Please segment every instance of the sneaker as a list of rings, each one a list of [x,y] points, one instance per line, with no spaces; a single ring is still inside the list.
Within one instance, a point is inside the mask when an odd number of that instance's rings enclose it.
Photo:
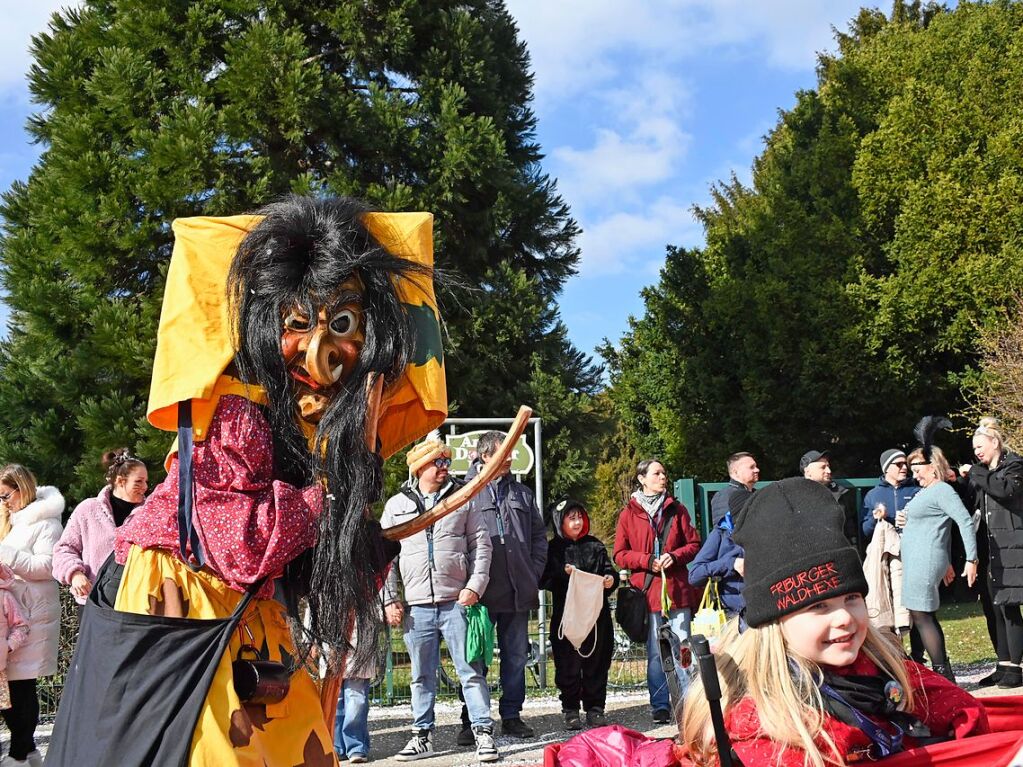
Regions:
[[[479,726],[473,729],[476,747],[476,759],[480,762],[491,762],[496,761],[501,757],[495,743],[491,728]]]
[[[652,712],[652,719],[655,724],[665,724],[669,723],[671,719],[671,715],[669,709],[657,709]]]
[[[578,711],[566,710],[563,713],[567,730],[577,730],[582,729],[582,722]]]
[[[530,738],[534,737],[534,730],[523,722],[518,716],[514,718],[502,719],[502,734],[520,738]]]
[[[607,725],[607,718],[603,710],[599,708],[595,708],[586,712],[586,722],[588,726],[595,727],[601,727]]]
[[[402,750],[395,755],[395,760],[403,762],[416,760],[432,756],[434,752],[432,741],[432,730],[418,730],[413,736]]]
[[[476,741],[471,725],[463,728],[459,733],[456,739],[457,745],[462,747],[473,746]]]
[[[998,689],[1011,689],[1023,686],[1023,669],[1019,666],[1006,666],[1003,675],[997,683]]]
[[[350,763],[355,764],[368,763],[369,759],[367,755],[363,754],[352,754],[354,755],[349,755],[348,759]]]

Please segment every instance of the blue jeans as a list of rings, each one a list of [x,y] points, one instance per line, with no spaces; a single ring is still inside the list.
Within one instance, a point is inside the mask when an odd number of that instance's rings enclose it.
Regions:
[[[525,698],[525,670],[529,647],[528,625],[529,611],[519,612],[491,613],[490,616],[496,627],[497,642],[500,653],[500,680],[502,695],[499,704],[499,713],[502,720],[519,718]]]
[[[467,630],[465,608],[453,602],[432,605],[411,605],[405,620],[404,639],[411,661],[411,692],[414,729],[420,730],[433,729],[435,724],[434,707],[436,697],[437,673],[440,662],[440,637],[444,639],[463,690],[472,726],[491,726],[489,689],[482,668],[482,661],[472,664],[467,663],[465,650]]]
[[[647,668],[647,682],[651,708],[656,711],[662,709],[671,710],[669,691],[666,678],[661,663],[657,630],[664,623],[664,619],[659,612],[650,614],[647,648],[648,661]],[[689,638],[692,613],[691,608],[670,609],[668,621],[671,627],[673,639],[671,643],[677,665],[679,643]],[[688,689],[690,678],[690,670],[684,670],[677,667],[682,695]]]
[[[350,757],[357,754],[368,755],[370,743],[370,736],[368,724],[368,693],[371,680],[359,678],[348,678],[343,681],[342,689],[339,697],[334,729],[334,747],[339,758]]]

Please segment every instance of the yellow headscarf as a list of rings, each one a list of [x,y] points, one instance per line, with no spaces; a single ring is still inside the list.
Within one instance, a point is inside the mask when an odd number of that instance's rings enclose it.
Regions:
[[[233,216],[220,218],[204,217],[177,219],[171,224],[175,237],[160,320],[147,417],[157,429],[177,431],[177,402],[191,398],[194,436],[197,442],[203,440],[220,396],[237,393],[261,404],[266,400],[260,387],[247,386],[223,373],[235,354],[228,304],[226,279],[232,260],[243,237],[263,219],[259,216]],[[418,349],[437,352],[417,355],[398,381],[385,392],[379,435],[384,459],[442,424],[447,414],[446,382],[439,336],[439,315],[431,280],[414,278],[393,280],[397,294],[414,321]],[[369,231],[388,252],[430,268],[433,264],[432,213],[366,213],[362,220]]]

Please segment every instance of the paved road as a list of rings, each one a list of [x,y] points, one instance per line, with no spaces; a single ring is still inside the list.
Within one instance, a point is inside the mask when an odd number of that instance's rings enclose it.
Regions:
[[[501,765],[538,765],[542,763],[544,746],[565,740],[573,734],[563,728],[560,704],[556,698],[528,699],[522,717],[536,730],[536,737],[528,741],[499,736],[495,739],[502,754]],[[406,705],[370,710],[371,749],[372,763],[387,766],[405,764],[389,758],[403,747],[410,735],[410,709]],[[438,750],[434,757],[416,762],[424,767],[471,767],[475,764],[473,748],[456,748],[455,739],[460,728],[459,717],[460,707],[452,703],[439,703],[436,710],[437,726],[434,745]],[[654,725],[651,721],[645,692],[610,695],[608,702],[609,722],[622,724],[656,738],[672,737],[676,732],[673,725]],[[1008,692],[997,688],[976,689],[976,681],[992,669],[990,665],[972,668],[958,667],[957,671],[958,683],[978,696],[1003,695]],[[37,745],[44,754],[49,739],[50,725],[42,725],[37,732]],[[3,730],[2,747],[5,754],[8,742],[7,732]]]

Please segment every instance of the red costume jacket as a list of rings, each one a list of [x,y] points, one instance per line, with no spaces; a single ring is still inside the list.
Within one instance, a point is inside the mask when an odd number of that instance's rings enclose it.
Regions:
[[[982,703],[965,691],[934,672],[908,659],[906,665],[915,696],[913,714],[928,727],[933,735],[948,735],[956,740],[989,732],[989,723]],[[743,698],[725,714],[725,723],[736,753],[745,765],[776,765],[780,767],[804,767],[804,751],[787,748],[760,733],[760,722],[756,706],[750,698]],[[848,762],[853,763],[860,760],[869,761],[865,755],[872,741],[859,729],[828,715],[825,721],[825,729]],[[873,675],[879,670],[862,652],[853,665],[833,670],[837,674]],[[896,731],[886,721],[873,719],[891,734]],[[904,749],[914,748],[917,744],[908,735],[904,741]],[[822,745],[822,753],[828,753]]]
[[[204,441],[195,443],[193,461],[195,494],[194,511],[208,567],[230,587],[240,591],[265,576],[278,577],[285,565],[315,543],[318,519],[322,510],[323,490],[317,485],[300,489],[274,478],[272,435],[267,421],[257,405],[242,397],[231,395],[221,397]],[[132,544],[145,548],[163,548],[179,557],[177,514],[178,482],[177,455],[173,457],[167,477],[117,531],[115,550],[117,562],[124,563]],[[273,586],[268,582],[259,596],[272,596]]]
[[[699,534],[690,522],[689,513],[682,504],[667,495],[662,514],[671,511],[670,526],[662,553],[672,553],[675,562],[665,571],[668,578],[668,594],[674,608],[691,608],[698,605],[699,598],[689,584],[687,564],[694,559],[701,546],[701,540]],[[630,583],[641,590],[652,565],[654,546],[654,528],[650,517],[635,499],[631,499],[619,514],[614,543],[613,558],[616,565],[631,570]],[[657,573],[647,593],[648,604],[651,612],[660,612],[660,577]]]

